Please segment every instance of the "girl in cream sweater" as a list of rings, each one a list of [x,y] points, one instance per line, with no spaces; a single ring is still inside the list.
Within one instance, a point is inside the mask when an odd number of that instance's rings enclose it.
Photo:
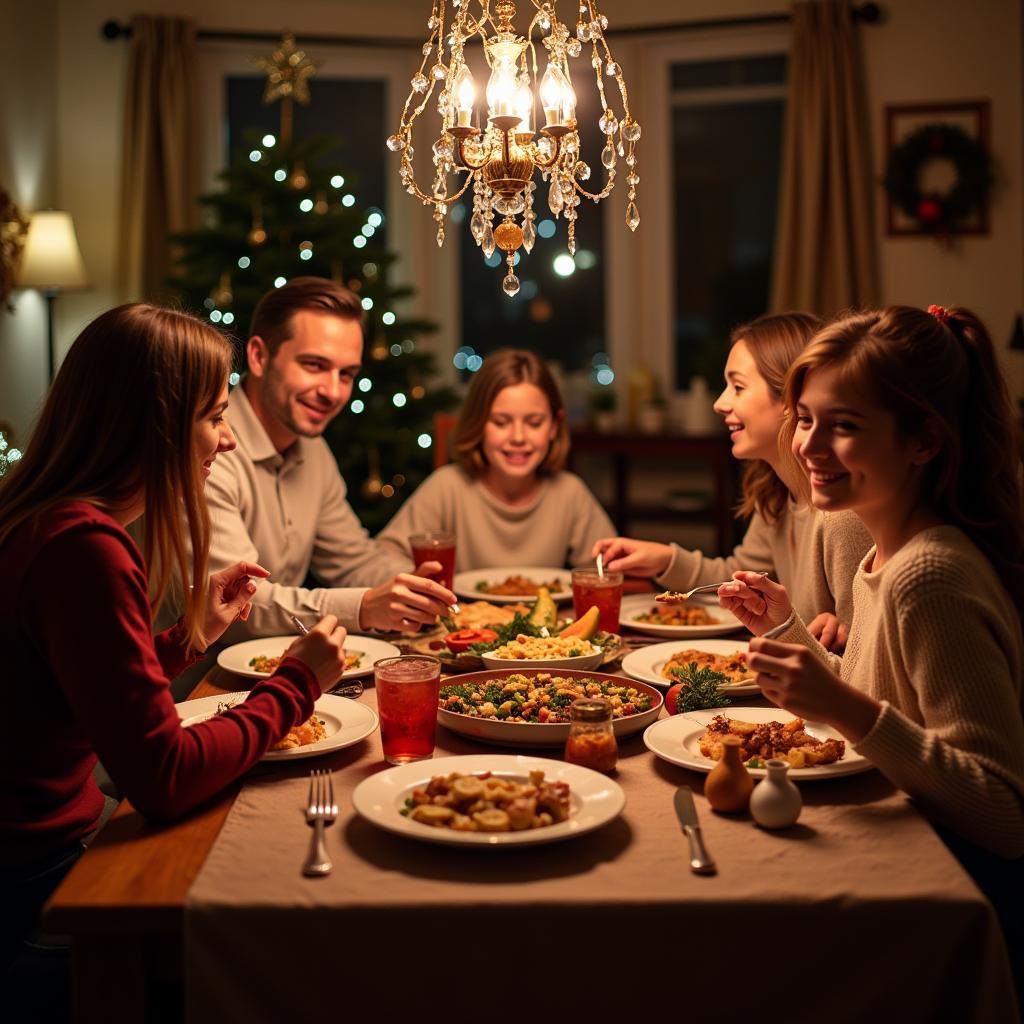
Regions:
[[[473,378],[454,431],[454,463],[440,468],[424,481],[377,537],[378,543],[412,559],[408,535],[428,531],[452,532],[456,537],[456,572],[504,566],[573,567],[591,563],[590,551],[596,540],[612,532],[611,520],[581,478],[564,470],[571,443],[562,400],[555,380],[542,360],[530,350],[506,349],[491,354]]]
[[[680,591],[724,580],[740,569],[770,573],[783,584],[814,635],[830,650],[843,650],[852,613],[851,584],[856,568],[872,541],[854,513],[820,516],[805,500],[793,500],[799,484],[799,470],[779,451],[778,436],[783,416],[782,387],[788,369],[823,323],[811,314],[789,313],[765,316],[733,330],[733,342],[724,371],[725,387],[713,406],[729,429],[734,457],[747,461],[743,483],[744,500],[738,515],[751,520],[742,543],[727,557],[713,558],[678,546],[620,537],[599,539],[592,553],[602,552],[607,569],[655,578],[661,587]]]
[[[791,369],[784,391],[792,449],[806,471],[813,505],[825,511],[854,510],[875,542],[861,563],[853,585],[854,620],[844,658],[832,657],[810,636],[783,587],[743,572],[719,596],[756,634],[774,636],[752,641],[749,662],[765,695],[792,713],[832,725],[939,824],[977,847],[1009,860],[1024,856],[1024,723],[1020,607],[1024,595],[1021,464],[1015,419],[989,335],[973,313],[960,309],[896,307],[848,317],[822,330]]]

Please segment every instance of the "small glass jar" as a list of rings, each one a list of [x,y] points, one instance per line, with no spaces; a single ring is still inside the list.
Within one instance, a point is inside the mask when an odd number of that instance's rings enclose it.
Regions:
[[[601,772],[608,773],[616,770],[618,750],[612,723],[612,705],[606,700],[598,698],[579,698],[570,705],[570,728],[566,743],[564,756],[566,761]]]

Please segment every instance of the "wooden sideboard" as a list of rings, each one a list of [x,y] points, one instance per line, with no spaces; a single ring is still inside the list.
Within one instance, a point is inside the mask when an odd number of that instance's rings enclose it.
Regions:
[[[631,524],[638,519],[663,519],[691,523],[708,523],[715,528],[717,554],[728,554],[736,543],[736,521],[734,516],[737,465],[731,454],[731,445],[728,435],[723,433],[696,435],[670,433],[646,434],[635,432],[602,433],[583,427],[572,427],[572,459],[584,454],[608,457],[611,463],[613,483],[612,502],[609,511],[618,533],[629,536]],[[672,464],[687,463],[706,468],[712,474],[712,496],[707,505],[700,508],[679,510],[666,503],[643,503],[632,498],[632,478],[640,460],[661,461]]]

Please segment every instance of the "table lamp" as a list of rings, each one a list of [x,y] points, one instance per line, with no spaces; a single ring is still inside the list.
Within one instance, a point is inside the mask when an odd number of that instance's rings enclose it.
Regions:
[[[45,293],[48,305],[48,336],[49,380],[53,380],[55,372],[55,328],[54,305],[59,291],[87,288],[89,284],[79,248],[71,215],[65,211],[47,210],[32,215],[16,281],[16,287],[41,289]]]

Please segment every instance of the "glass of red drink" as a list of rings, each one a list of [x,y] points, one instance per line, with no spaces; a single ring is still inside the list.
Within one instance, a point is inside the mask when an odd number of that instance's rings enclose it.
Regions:
[[[434,748],[440,680],[440,660],[429,655],[410,655],[379,660],[373,667],[384,756],[388,764],[397,765],[432,757]]]
[[[572,586],[575,616],[577,620],[595,605],[599,611],[599,630],[611,633],[618,633],[623,585],[623,572],[606,572],[600,574],[596,568],[592,569],[572,569]]]
[[[452,588],[455,569],[456,550],[454,534],[442,531],[428,531],[411,535],[409,539],[414,565],[418,566],[427,561],[436,561],[442,564],[442,572],[434,578],[448,589]]]

